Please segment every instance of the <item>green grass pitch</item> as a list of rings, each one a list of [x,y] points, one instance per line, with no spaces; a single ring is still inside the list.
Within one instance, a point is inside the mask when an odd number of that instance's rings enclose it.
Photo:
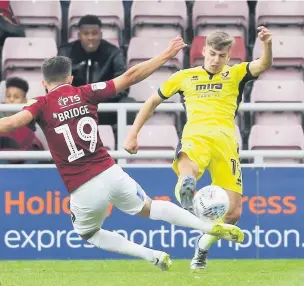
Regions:
[[[304,260],[210,260],[208,264],[208,269],[198,274],[191,273],[189,269],[189,260],[174,260],[170,272],[163,272],[146,262],[137,260],[101,260],[97,261],[0,261],[0,286],[62,286],[66,285],[71,286],[77,285],[86,286],[96,285],[109,286],[123,285],[138,286],[136,285],[144,286],[148,285],[161,286],[171,285],[176,286],[184,285],[219,286],[223,285],[228,286],[241,286],[250,285],[263,286],[269,286],[273,285],[278,286],[304,286]]]

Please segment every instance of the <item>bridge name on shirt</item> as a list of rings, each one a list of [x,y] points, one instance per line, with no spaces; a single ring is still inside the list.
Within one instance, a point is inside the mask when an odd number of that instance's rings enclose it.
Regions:
[[[88,105],[84,105],[79,107],[70,109],[60,113],[53,113],[53,117],[57,119],[59,119],[60,122],[62,122],[66,120],[70,119],[83,115],[88,114],[90,113],[88,107]]]
[[[223,88],[223,84],[221,83],[215,83],[213,84],[202,84],[196,85],[196,91],[205,90],[221,90]]]

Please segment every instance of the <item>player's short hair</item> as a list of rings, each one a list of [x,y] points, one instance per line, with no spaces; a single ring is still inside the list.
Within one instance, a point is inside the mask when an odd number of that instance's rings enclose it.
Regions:
[[[214,31],[209,34],[206,39],[206,44],[216,50],[219,51],[227,47],[228,47],[230,50],[234,42],[234,38],[229,35],[228,33],[221,31]]]
[[[82,17],[81,18],[78,24],[78,28],[80,28],[84,25],[96,25],[100,27],[100,28],[102,27],[102,23],[100,19],[96,16],[94,15],[86,15]]]
[[[21,78],[17,77],[11,77],[6,80],[6,88],[13,87],[14,87],[21,89],[26,95],[29,89],[29,86],[27,81]]]
[[[44,80],[48,83],[57,83],[64,82],[68,76],[72,75],[72,61],[68,57],[60,56],[56,56],[48,59],[45,59],[42,65],[42,71]]]

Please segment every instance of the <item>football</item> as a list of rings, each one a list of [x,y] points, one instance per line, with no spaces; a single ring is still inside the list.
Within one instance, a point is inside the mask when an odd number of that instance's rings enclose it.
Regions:
[[[228,195],[225,190],[220,187],[214,185],[210,185],[202,188],[196,193],[193,200],[194,214],[201,219],[214,220],[221,218],[226,214],[229,209],[230,203]]]

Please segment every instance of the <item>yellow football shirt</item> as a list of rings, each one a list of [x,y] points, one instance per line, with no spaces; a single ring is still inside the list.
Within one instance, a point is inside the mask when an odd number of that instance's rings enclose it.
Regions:
[[[230,66],[226,65],[220,73],[216,74],[211,74],[202,67],[197,67],[179,71],[174,74],[159,88],[158,92],[161,98],[166,99],[179,92],[182,96],[186,111],[187,121],[183,131],[183,135],[190,136],[202,134],[207,130],[213,130],[218,129],[233,136],[235,135],[235,117],[239,104],[242,99],[242,95],[245,83],[255,78],[250,74],[248,61]]]

